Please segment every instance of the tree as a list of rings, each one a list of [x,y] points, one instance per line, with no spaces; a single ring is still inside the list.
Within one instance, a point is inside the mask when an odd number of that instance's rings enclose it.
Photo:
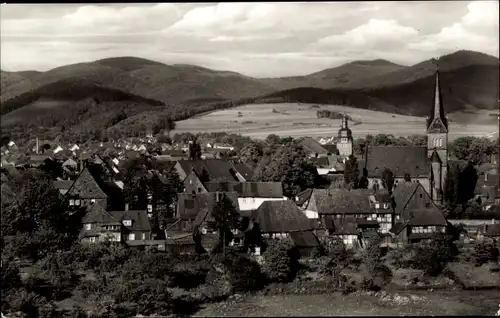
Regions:
[[[464,204],[469,200],[474,197],[474,192],[476,184],[478,177],[477,172],[472,163],[469,162],[461,172],[458,177],[457,195],[457,204]]]
[[[77,238],[80,228],[82,212],[79,208],[70,214],[66,200],[61,200],[59,192],[54,186],[50,177],[43,173],[28,170],[23,176],[23,181],[13,205],[6,209],[2,210],[2,223],[8,222],[8,226],[2,225],[3,235],[16,235],[16,240],[7,246],[21,257],[26,257],[36,260],[42,256],[54,251],[69,248]]]
[[[274,134],[271,134],[267,136],[265,140],[269,145],[275,145],[280,144],[281,140],[280,137]]]
[[[298,259],[295,253],[293,244],[286,239],[271,240],[262,256],[264,261],[263,271],[270,281],[275,282],[287,282],[293,279],[296,270],[296,266]]]
[[[216,203],[211,213],[215,221],[215,225],[219,233],[219,244],[215,250],[220,251],[221,247],[225,252],[225,247],[229,245],[233,238],[231,229],[236,228],[239,215],[234,206],[232,201],[223,193],[220,193],[221,197]]]
[[[482,265],[491,261],[492,262],[497,262],[499,257],[499,251],[497,247],[494,243],[479,243],[474,246],[474,252],[473,254],[477,264]]]
[[[383,187],[387,189],[390,195],[391,193],[392,195],[392,191],[394,183],[394,177],[393,173],[390,169],[386,168],[382,171],[381,178],[381,179]]]
[[[263,155],[262,147],[258,144],[254,142],[250,142],[245,145],[240,151],[240,158],[244,163],[252,165],[252,166],[257,164],[262,157]]]
[[[464,137],[460,137],[454,140],[450,146],[450,152],[454,154],[459,160],[468,160],[469,158],[469,150],[473,141],[474,141],[475,137],[470,136],[466,136]]]
[[[318,177],[317,169],[309,162],[306,153],[302,147],[294,143],[290,143],[280,147],[273,156],[264,156],[259,162],[257,166],[253,177],[254,181],[273,182],[282,182],[284,195],[288,197],[293,197],[298,193],[306,189],[315,187],[320,181]]]
[[[348,158],[345,165],[344,176],[344,183],[352,187],[356,187],[358,185],[359,169],[357,160],[355,156],[351,154]]]
[[[201,147],[195,138],[188,146],[188,152],[189,160],[197,160],[201,158]]]

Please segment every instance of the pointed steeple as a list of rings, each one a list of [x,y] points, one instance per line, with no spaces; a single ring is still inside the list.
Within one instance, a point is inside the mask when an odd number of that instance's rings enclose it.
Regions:
[[[434,95],[433,106],[431,114],[428,120],[428,125],[427,130],[438,130],[443,132],[448,131],[448,124],[447,119],[445,115],[442,98],[442,94],[441,89],[439,77],[439,64],[437,67],[435,77],[435,82]]]

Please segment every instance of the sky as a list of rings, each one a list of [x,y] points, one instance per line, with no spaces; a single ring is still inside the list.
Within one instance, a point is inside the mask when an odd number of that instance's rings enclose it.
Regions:
[[[168,64],[193,64],[220,70],[229,70],[256,77],[272,77],[304,75],[356,60],[385,59],[399,64],[410,65],[459,50],[474,50],[499,57],[499,1],[358,2],[285,3],[168,3],[91,5],[87,4],[5,4],[0,6],[1,69],[9,71],[34,70],[43,71],[65,65],[121,56],[132,56],[150,59]]]

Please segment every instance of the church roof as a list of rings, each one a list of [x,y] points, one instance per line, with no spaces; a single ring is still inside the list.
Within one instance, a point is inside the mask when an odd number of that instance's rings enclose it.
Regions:
[[[439,157],[439,156],[435,150],[434,150],[430,158],[430,161],[433,162],[441,163],[442,162],[440,158]]]
[[[427,155],[427,147],[385,146],[369,146],[367,148],[365,160],[365,166],[369,177],[380,177],[383,170],[386,168],[390,169],[393,173],[395,177],[403,177],[407,172],[412,177],[417,177],[428,176],[430,171],[430,167]]]
[[[430,115],[427,120],[427,128],[428,132],[448,132],[448,123],[447,119],[445,115],[443,102],[442,97],[442,93],[439,78],[439,70],[436,71],[433,105]]]

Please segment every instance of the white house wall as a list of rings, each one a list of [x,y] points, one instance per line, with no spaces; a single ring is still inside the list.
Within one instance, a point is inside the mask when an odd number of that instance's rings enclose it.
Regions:
[[[265,201],[280,201],[287,200],[287,198],[286,197],[278,198],[264,198],[244,197],[239,197],[238,200],[239,207],[241,211],[254,210],[258,208]]]

